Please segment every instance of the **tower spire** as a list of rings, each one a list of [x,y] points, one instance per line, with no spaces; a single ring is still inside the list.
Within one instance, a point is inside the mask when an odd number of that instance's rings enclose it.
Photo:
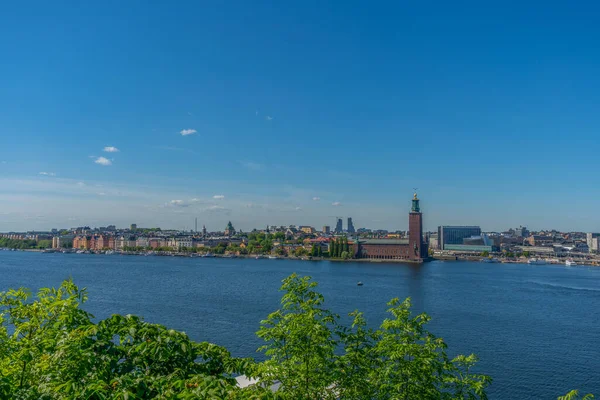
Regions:
[[[412,207],[411,211],[414,212],[420,212],[419,200],[416,192],[417,188],[414,188],[415,191],[414,194],[412,201]]]

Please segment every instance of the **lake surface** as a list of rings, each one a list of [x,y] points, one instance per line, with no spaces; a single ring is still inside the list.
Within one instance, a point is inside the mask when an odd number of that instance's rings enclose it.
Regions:
[[[36,290],[41,287],[56,286],[70,276],[79,286],[88,288],[90,298],[85,308],[100,319],[115,313],[139,315],[150,321],[184,331],[194,340],[213,342],[226,347],[236,356],[257,356],[256,350],[262,342],[255,336],[260,320],[279,307],[281,280],[293,272],[314,277],[332,310],[342,315],[357,309],[363,311],[371,325],[376,326],[385,318],[386,302],[395,297],[411,297],[415,312],[427,311],[432,317],[429,330],[447,341],[450,355],[475,352],[480,359],[477,370],[492,376],[494,380],[488,392],[491,399],[553,399],[575,388],[600,395],[600,268],[435,261],[421,265],[312,262],[260,259],[204,259],[198,258],[49,254],[0,251],[0,291],[23,286]],[[359,281],[365,283],[361,288],[355,284]]]

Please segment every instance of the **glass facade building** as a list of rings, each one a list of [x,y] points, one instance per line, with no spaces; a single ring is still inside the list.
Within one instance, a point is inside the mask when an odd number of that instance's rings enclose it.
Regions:
[[[438,245],[441,250],[448,250],[445,245],[462,245],[465,238],[469,238],[475,236],[481,236],[481,228],[478,226],[438,226]]]

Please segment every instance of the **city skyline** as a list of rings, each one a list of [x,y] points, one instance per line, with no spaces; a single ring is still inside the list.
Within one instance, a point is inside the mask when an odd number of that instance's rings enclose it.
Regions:
[[[0,18],[0,41],[9,62],[0,64],[4,84],[0,99],[0,231],[42,230],[80,225],[103,226],[111,224],[193,229],[195,221],[218,230],[230,220],[243,231],[268,225],[334,225],[336,216],[352,217],[356,227],[407,231],[407,199],[416,185],[425,211],[424,230],[433,231],[440,225],[480,225],[484,231],[500,231],[523,224],[533,230],[600,232],[597,182],[600,119],[595,106],[600,100],[600,78],[595,72],[600,62],[595,41],[600,32],[596,19],[598,4],[529,3],[513,9],[474,2],[463,5],[391,4],[379,8],[351,2],[341,8],[308,2],[294,7],[259,3],[151,5],[84,4],[77,8],[38,2],[6,5]]]

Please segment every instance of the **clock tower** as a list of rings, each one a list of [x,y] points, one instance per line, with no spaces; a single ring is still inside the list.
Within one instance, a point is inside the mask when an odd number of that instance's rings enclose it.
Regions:
[[[427,249],[423,241],[422,214],[420,210],[419,200],[415,191],[412,201],[411,211],[409,214],[409,248],[408,250],[410,258],[416,260],[422,260],[428,257]]]

